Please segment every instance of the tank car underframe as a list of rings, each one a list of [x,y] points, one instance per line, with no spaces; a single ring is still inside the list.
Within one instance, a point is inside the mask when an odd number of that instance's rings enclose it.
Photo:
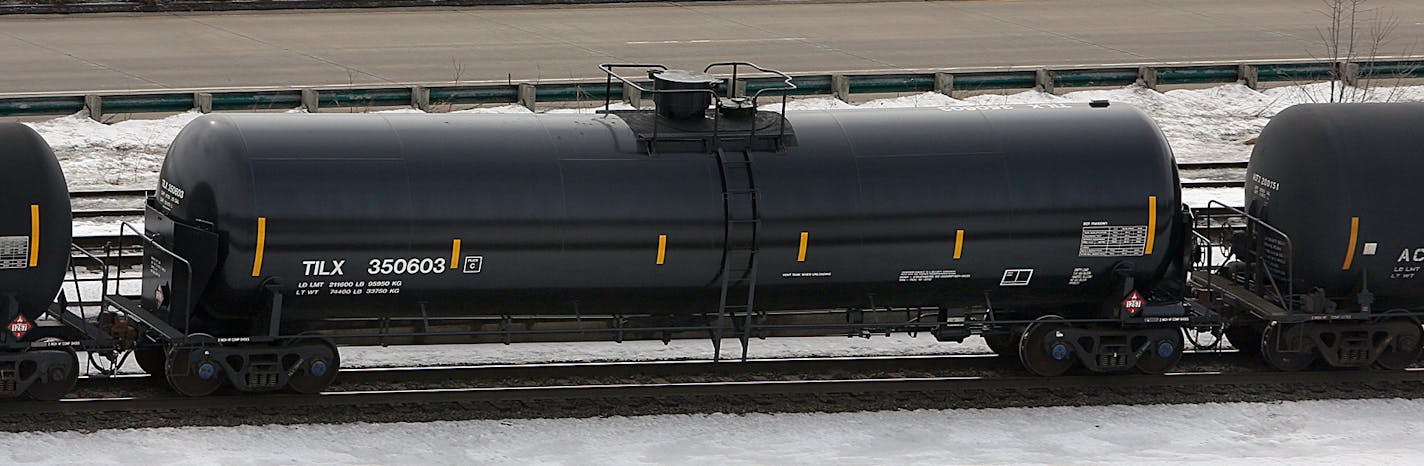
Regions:
[[[1385,312],[1372,312],[1365,306],[1352,312],[1310,312],[1295,304],[1291,309],[1283,308],[1275,301],[1251,292],[1241,285],[1226,278],[1202,274],[1193,276],[1193,284],[1203,291],[1202,301],[1217,310],[1228,324],[1227,333],[1233,344],[1243,351],[1260,352],[1269,366],[1288,371],[1305,369],[1318,359],[1332,367],[1376,367],[1395,370],[1407,368],[1416,361],[1424,350],[1424,331],[1419,324],[1424,312],[1396,308]]]
[[[1220,321],[1209,310],[1187,303],[1167,303],[1146,306],[1148,311],[1135,316],[1120,310],[1118,318],[1088,318],[1070,319],[1055,315],[1046,315],[1030,320],[1015,319],[975,318],[952,317],[932,331],[940,341],[959,341],[971,335],[982,335],[994,352],[1007,357],[1018,357],[1025,368],[1036,375],[1047,376],[1059,375],[1078,365],[1094,372],[1118,372],[1134,369],[1147,373],[1159,374],[1167,371],[1179,360],[1185,343],[1183,330],[1219,333]]]
[[[766,310],[738,311],[724,304],[718,312],[688,316],[654,315],[614,316],[612,328],[545,329],[519,329],[514,315],[502,315],[497,330],[435,330],[428,315],[451,315],[421,306],[418,317],[383,317],[374,319],[361,331],[329,332],[328,321],[287,322],[301,327],[283,328],[283,285],[271,277],[264,284],[264,305],[222,338],[188,330],[193,306],[183,298],[173,298],[158,311],[119,296],[106,297],[106,303],[143,326],[147,338],[133,343],[144,355],[146,370],[165,376],[178,392],[196,396],[205,395],[226,384],[243,391],[269,391],[295,385],[305,387],[299,391],[320,391],[334,374],[339,355],[331,341],[374,340],[381,345],[400,338],[418,341],[434,337],[501,337],[507,344],[515,335],[608,334],[617,342],[630,332],[662,334],[665,341],[678,332],[706,332],[719,356],[722,337],[736,337],[742,344],[743,360],[751,338],[764,338],[767,332],[778,330],[816,330],[862,336],[874,334],[931,332],[940,340],[962,341],[967,335],[992,334],[1014,328],[1041,328],[1047,323],[1037,320],[1003,320],[988,312],[976,319],[966,310],[936,307],[907,309],[904,321],[879,321],[890,309],[847,313],[846,323],[766,325]],[[1213,316],[1183,300],[1143,303],[1135,313],[1112,305],[1109,318],[1056,318],[1052,335],[1064,343],[1059,346],[1027,331],[1015,343],[1026,368],[1037,375],[1057,375],[1080,363],[1091,371],[1106,372],[1135,368],[1151,373],[1165,372],[1181,355],[1183,327],[1209,328],[1217,323]],[[144,235],[147,253],[172,255],[174,265],[193,277],[191,262]],[[165,294],[172,297],[191,297],[193,283],[177,282]],[[1123,283],[1123,297],[1134,293],[1134,284],[1128,276]],[[402,322],[414,328],[408,332],[391,329]],[[576,304],[569,309],[575,318],[581,318]],[[320,375],[312,370],[319,360],[323,365]]]
[[[501,316],[498,330],[438,331],[428,317],[401,320],[392,318],[376,319],[366,331],[331,333],[319,330],[321,321],[304,325],[302,334],[282,334],[282,288],[273,282],[267,288],[266,318],[257,324],[264,329],[251,336],[220,338],[200,333],[186,334],[135,302],[115,295],[105,299],[114,309],[132,317],[147,330],[148,341],[134,343],[142,351],[162,350],[163,370],[147,369],[166,378],[178,392],[193,396],[205,395],[225,384],[241,391],[261,392],[303,386],[300,392],[318,392],[334,377],[340,357],[332,341],[372,340],[385,344],[390,340],[419,341],[425,338],[499,336],[508,344],[515,335],[606,334],[619,343],[630,333],[662,334],[665,341],[678,332],[705,332],[715,342],[719,336],[737,337],[746,346],[751,338],[764,338],[768,332],[782,330],[819,330],[865,337],[880,334],[931,332],[940,340],[962,340],[966,336],[992,334],[1016,327],[1032,327],[1042,320],[967,319],[965,312],[941,308],[883,309],[848,313],[845,324],[765,324],[765,311],[728,316],[735,328],[720,333],[714,323],[720,315],[710,313],[698,316],[615,316],[611,328],[550,329],[546,330],[520,329],[514,315]],[[1025,367],[1038,375],[1057,375],[1078,364],[1096,372],[1112,372],[1135,368],[1150,373],[1164,373],[1181,356],[1183,327],[1211,328],[1217,321],[1184,303],[1150,304],[1135,316],[1120,311],[1121,318],[1095,319],[1057,319],[1056,335],[1068,344],[1066,353],[1026,333],[1017,344],[1021,354],[1053,358],[1061,365],[1065,354],[1069,359],[1062,370],[1046,370],[1025,360]],[[904,321],[880,320],[885,316],[904,311]],[[404,324],[414,328],[410,331],[392,330]]]
[[[1197,301],[1221,314],[1227,326],[1226,334],[1241,351],[1259,352],[1268,365],[1279,370],[1303,370],[1319,359],[1334,367],[1374,367],[1396,370],[1407,368],[1419,359],[1424,350],[1424,329],[1419,325],[1424,313],[1416,309],[1391,309],[1385,312],[1374,312],[1375,296],[1369,289],[1368,275],[1362,275],[1353,293],[1347,296],[1328,296],[1320,289],[1297,293],[1295,274],[1289,264],[1272,267],[1265,264],[1267,238],[1289,253],[1294,246],[1290,236],[1260,218],[1213,201],[1211,205],[1228,212],[1208,219],[1245,222],[1247,234],[1232,238],[1230,244],[1221,244],[1203,236],[1199,238],[1201,248],[1208,253],[1199,258],[1188,283],[1196,290]],[[1213,257],[1217,250],[1230,250],[1225,258]]]
[[[76,385],[80,369],[77,353],[79,349],[89,351],[109,349],[113,341],[100,329],[66,311],[63,303],[56,303],[46,310],[46,315],[54,319],[29,324],[29,330],[22,333],[26,338],[17,338],[14,330],[1,332],[4,338],[0,342],[0,398],[26,397],[41,400],[57,400]],[[19,307],[13,297],[5,296],[0,301],[0,315],[8,322],[14,322],[19,314]]]
[[[267,334],[232,338],[219,338],[203,333],[184,333],[129,299],[110,295],[105,302],[115,310],[133,318],[145,330],[143,338],[130,342],[144,370],[156,376],[164,377],[177,392],[190,396],[204,396],[227,384],[240,391],[261,392],[287,389],[301,393],[318,393],[330,383],[339,369],[339,354],[326,336],[312,334],[278,335],[274,324]],[[275,322],[280,321],[280,294],[274,294],[273,316]]]

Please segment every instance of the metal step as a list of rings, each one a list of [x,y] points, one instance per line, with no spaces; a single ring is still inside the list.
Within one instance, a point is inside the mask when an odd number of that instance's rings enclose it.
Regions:
[[[184,333],[175,328],[159,317],[144,309],[137,303],[126,297],[115,295],[111,295],[103,298],[110,304],[123,312],[132,319],[139,322],[146,327],[158,333],[165,339],[169,341],[180,341],[185,337]]]
[[[1220,295],[1233,305],[1248,309],[1264,320],[1275,320],[1289,316],[1290,312],[1276,304],[1236,284],[1227,278],[1210,276],[1210,274],[1192,273],[1189,280],[1193,285],[1210,290]]]

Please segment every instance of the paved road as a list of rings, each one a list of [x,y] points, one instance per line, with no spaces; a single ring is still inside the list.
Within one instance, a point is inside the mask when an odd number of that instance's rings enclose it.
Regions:
[[[600,76],[595,65],[601,62],[658,62],[690,67],[717,60],[744,59],[794,72],[1025,65],[1057,65],[1282,58],[1325,56],[1317,30],[1328,22],[1318,1],[1308,0],[1025,0],[840,3],[682,3],[564,7],[492,7],[488,8],[0,17],[0,94],[48,91],[113,90],[476,80],[579,78]],[[1424,53],[1424,2],[1413,0],[1374,0],[1369,3],[1399,21],[1383,54]]]

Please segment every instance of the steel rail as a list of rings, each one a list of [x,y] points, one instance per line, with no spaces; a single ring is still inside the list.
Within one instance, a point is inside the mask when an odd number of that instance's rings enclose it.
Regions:
[[[507,387],[477,387],[402,389],[334,390],[315,395],[270,394],[266,395],[229,395],[192,398],[178,396],[69,398],[55,402],[18,402],[0,403],[0,414],[29,415],[122,412],[166,412],[355,406],[562,400],[598,400],[721,397],[742,397],[758,395],[825,395],[960,392],[989,392],[1076,389],[1110,390],[1176,387],[1197,389],[1214,386],[1368,386],[1376,384],[1424,382],[1424,369],[1411,369],[1404,371],[1313,371],[1309,372],[1223,371],[1180,372],[1161,375],[1079,375],[1055,377],[1011,376],[946,376],[710,381],[632,383],[555,384]]]

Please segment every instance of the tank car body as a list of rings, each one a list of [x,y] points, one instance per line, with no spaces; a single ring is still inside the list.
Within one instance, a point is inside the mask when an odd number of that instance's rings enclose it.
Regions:
[[[1231,246],[1240,261],[1229,266],[1227,273],[1239,287],[1227,294],[1256,298],[1232,300],[1236,311],[1229,314],[1238,329],[1227,334],[1238,347],[1262,351],[1273,366],[1289,370],[1302,369],[1319,357],[1334,366],[1378,365],[1387,368],[1405,368],[1419,357],[1421,336],[1417,313],[1424,309],[1424,289],[1419,272],[1424,260],[1424,214],[1411,206],[1414,176],[1424,167],[1424,104],[1310,104],[1293,106],[1275,115],[1259,136],[1246,173],[1246,212],[1251,220],[1246,231]]]
[[[56,158],[49,146],[35,131],[20,123],[0,123],[0,306],[9,324],[19,315],[31,323],[53,303],[68,266],[72,227],[67,184]]]
[[[211,252],[176,244],[178,254],[214,265],[196,273],[197,310],[218,319],[249,319],[262,310],[264,283],[281,287],[285,320],[409,314],[425,310],[435,315],[559,314],[588,313],[646,314],[715,312],[728,234],[722,164],[706,151],[645,152],[631,123],[618,114],[597,115],[210,115],[197,119],[179,134],[164,164],[149,230],[172,239],[172,227],[211,232]],[[797,112],[785,116],[796,141],[779,151],[748,151],[757,202],[757,306],[764,309],[810,309],[870,307],[976,306],[989,294],[996,308],[1090,315],[1121,299],[1121,279],[1130,275],[1144,292],[1167,280],[1186,234],[1174,161],[1163,136],[1144,114],[1127,106],[1056,105],[1051,108],[997,107]],[[149,272],[144,299],[163,295],[173,278]]]

